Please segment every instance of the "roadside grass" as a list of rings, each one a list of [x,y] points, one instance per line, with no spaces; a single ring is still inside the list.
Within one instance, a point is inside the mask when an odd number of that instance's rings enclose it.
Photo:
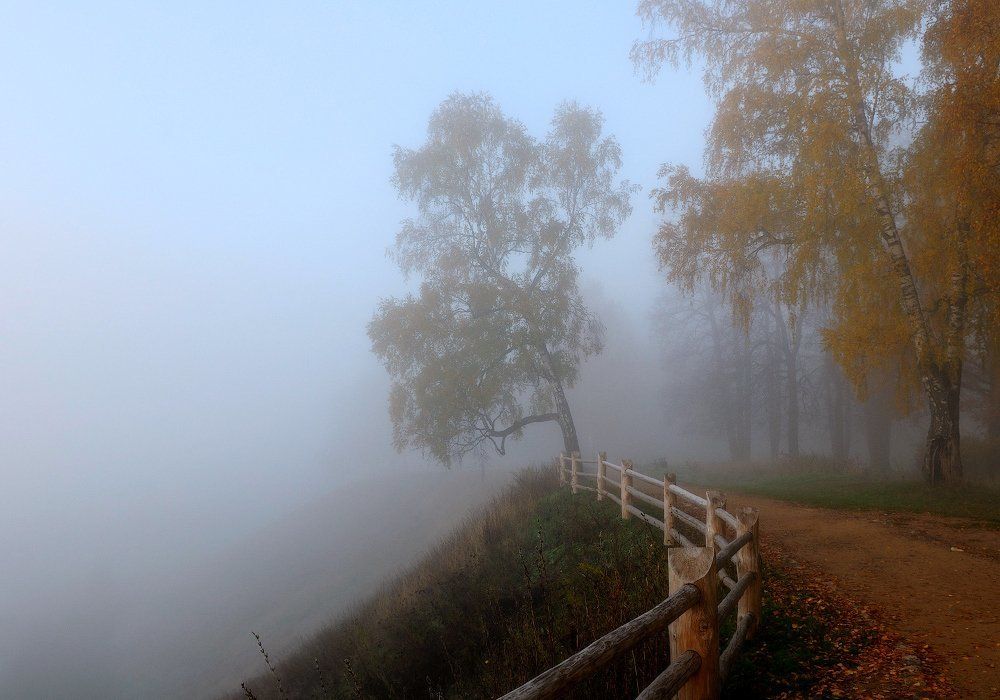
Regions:
[[[817,469],[809,464],[802,470],[789,465],[768,469],[753,465],[726,467],[711,467],[685,464],[677,469],[679,479],[683,482],[813,506],[841,510],[871,510],[889,513],[920,513],[969,519],[989,528],[1000,528],[1000,489],[993,486],[966,484],[955,486],[929,486],[918,478],[903,478],[896,474],[880,475],[851,470]]]

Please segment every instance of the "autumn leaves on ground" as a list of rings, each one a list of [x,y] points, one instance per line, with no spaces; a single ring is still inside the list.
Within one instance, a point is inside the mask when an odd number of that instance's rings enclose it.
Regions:
[[[832,631],[818,647],[820,654],[835,651],[824,645],[866,640],[867,647],[850,662],[837,661],[827,672],[812,694],[848,697],[997,697],[1000,692],[1000,612],[995,604],[1000,586],[1000,497],[994,492],[992,521],[884,511],[834,511],[753,496],[737,495],[730,500],[760,507],[768,559],[772,563],[771,596],[785,589],[805,616],[826,617]],[[817,639],[797,638],[793,629],[789,643],[810,654],[817,649]]]
[[[666,598],[666,556],[660,533],[637,520],[622,521],[617,507],[559,487],[551,470],[525,472],[503,496],[478,513],[414,567],[293,654],[247,684],[236,697],[361,697],[490,698],[505,693]],[[814,697],[891,698],[996,697],[1000,625],[993,602],[1000,583],[1000,509],[993,510],[993,523],[928,515],[887,515],[878,511],[834,511],[752,496],[730,495],[730,504],[750,503],[761,510],[765,587],[764,619],[759,632],[740,657],[724,691],[727,697]],[[666,635],[658,635],[572,691],[571,697],[633,697],[670,662]]]

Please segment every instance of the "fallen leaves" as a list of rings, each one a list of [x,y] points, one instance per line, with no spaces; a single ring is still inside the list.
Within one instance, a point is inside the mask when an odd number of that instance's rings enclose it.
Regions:
[[[772,542],[761,543],[766,564],[765,607],[766,623],[735,669],[726,693],[730,697],[813,698],[949,698],[957,696],[952,686],[942,674],[940,661],[924,641],[905,637],[887,626],[880,612],[853,599],[824,574],[797,560],[793,562],[786,552]]]

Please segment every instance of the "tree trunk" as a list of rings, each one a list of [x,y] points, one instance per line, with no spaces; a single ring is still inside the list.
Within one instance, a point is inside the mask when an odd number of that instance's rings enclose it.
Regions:
[[[777,355],[776,346],[778,341],[775,328],[768,328],[766,383],[765,389],[766,395],[768,430],[770,454],[772,462],[776,462],[780,455],[781,421],[780,391],[779,384],[779,374],[777,370]]]
[[[850,460],[852,452],[852,443],[855,413],[855,402],[853,396],[853,391],[845,387],[844,390],[845,403],[844,410],[844,441],[845,459]]]
[[[788,419],[787,439],[788,443],[788,453],[791,458],[796,458],[800,455],[799,436],[799,399],[797,367],[797,358],[794,354],[790,354],[787,362],[788,380],[787,384],[788,392],[788,405],[787,409]]]
[[[884,471],[889,469],[891,456],[891,429],[892,425],[891,406],[891,400],[885,387],[880,385],[871,390],[864,405],[865,427],[865,434],[869,457],[869,469],[876,471]]]
[[[736,425],[738,419],[729,388],[729,378],[725,360],[722,333],[715,315],[715,297],[709,297],[707,301],[707,316],[709,321],[712,338],[713,360],[715,370],[713,378],[719,391],[713,391],[716,402],[714,411],[721,421],[723,430],[726,437],[731,461],[739,460],[739,451]]]
[[[925,446],[923,469],[925,479],[932,484],[961,482],[962,468],[960,448],[959,409],[960,392],[958,386],[951,383],[948,378],[940,375],[931,378],[928,391],[930,401],[931,419]]]
[[[752,356],[749,332],[744,332],[741,354],[740,379],[740,404],[738,412],[737,437],[737,450],[734,456],[737,461],[750,462],[752,450]]]
[[[843,380],[833,359],[829,353],[824,353],[824,370],[827,397],[828,430],[830,441],[830,454],[832,459],[838,462],[846,462],[847,456],[845,437],[845,408]]]
[[[558,422],[561,430],[564,442],[564,449],[569,454],[580,451],[579,443],[575,426],[568,402],[565,395],[561,382],[556,379],[553,383],[556,407],[559,418]]]
[[[987,392],[985,398],[984,422],[987,436],[990,441],[1000,441],[1000,358],[996,357],[995,350],[988,359],[988,367],[989,371]]]
[[[969,366],[973,371],[970,378],[963,370],[963,395],[975,397],[975,402],[971,407],[973,413],[983,430],[987,441],[992,442],[1000,441],[1000,329],[991,328],[985,332],[986,337],[978,352],[977,362]],[[988,325],[991,321],[979,322]],[[972,383],[967,382],[971,377]]]
[[[575,452],[580,452],[580,448],[577,433],[568,401],[566,397],[562,383],[558,375],[547,345],[543,344],[539,348],[545,361],[547,370],[547,377],[553,390],[556,413],[558,414],[558,421],[564,442],[564,449],[567,454],[571,454]]]
[[[965,302],[964,284],[968,269],[966,260],[961,260],[952,280],[960,282],[949,303],[948,372],[943,371],[932,347],[933,341],[911,267],[890,202],[889,190],[883,176],[871,131],[864,94],[859,76],[859,52],[848,39],[843,4],[838,2],[835,7],[836,39],[848,82],[851,127],[857,136],[867,189],[879,223],[879,237],[888,256],[899,288],[901,306],[909,325],[918,368],[928,401],[931,419],[925,451],[923,471],[929,483],[942,483],[961,480],[962,471],[959,442],[958,400],[960,393],[961,353],[954,353],[964,342]],[[960,230],[959,247],[964,242]]]
[[[799,402],[797,360],[799,337],[794,322],[786,325],[784,314],[781,309],[779,301],[775,300],[774,309],[774,316],[778,329],[778,334],[781,350],[784,356],[786,369],[787,409],[787,434],[788,456],[794,458],[799,457]]]
[[[962,376],[966,351],[967,291],[969,268],[967,245],[970,225],[968,219],[960,216],[956,228],[957,238],[956,242],[957,264],[951,272],[949,290],[945,358],[943,366],[933,364],[928,389],[931,408],[931,416],[924,462],[924,475],[930,483],[959,483],[963,478],[960,444],[960,407]]]

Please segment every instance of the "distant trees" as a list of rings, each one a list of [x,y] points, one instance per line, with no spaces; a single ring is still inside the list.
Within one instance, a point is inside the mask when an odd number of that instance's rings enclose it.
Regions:
[[[860,459],[875,471],[889,468],[899,368],[895,366],[878,375],[870,373],[858,398],[823,340],[823,329],[830,312],[815,308],[804,314],[770,304],[756,304],[747,324],[735,317],[725,298],[703,280],[681,296],[671,291],[661,296],[654,308],[653,326],[668,374],[664,406],[669,421],[681,429],[724,438],[731,461],[746,462],[765,454],[773,461],[819,450],[840,464]],[[854,428],[858,429],[862,439],[854,442]]]
[[[822,345],[819,313],[801,314],[769,304],[756,304],[746,325],[734,316],[725,298],[703,280],[683,295],[664,293],[654,308],[653,323],[668,373],[665,406],[669,420],[691,430],[724,438],[732,461],[745,462],[766,453],[772,461],[801,455],[807,440],[814,450],[822,433],[829,444],[828,454],[836,461],[845,462],[850,458],[854,415],[859,406],[832,355]],[[889,462],[888,446],[891,411],[879,415],[878,447],[869,446],[869,462],[873,468],[885,468]]]
[[[731,459],[735,461],[747,461],[751,459],[755,378],[753,374],[751,338],[731,322],[732,318],[723,298],[705,284],[691,290],[691,294],[684,298],[664,294],[654,309],[653,328],[659,339],[668,378],[664,408],[670,420],[680,425],[682,430],[702,432],[724,439]]]
[[[417,150],[396,147],[394,184],[400,195],[416,203],[418,215],[403,222],[392,255],[404,272],[421,278],[418,294],[383,300],[368,327],[373,349],[393,379],[390,406],[396,448],[419,447],[445,462],[491,445],[501,455],[508,439],[517,439],[528,425],[549,421],[558,423],[567,452],[580,449],[565,389],[575,382],[580,360],[601,350],[603,326],[585,307],[577,285],[578,270],[572,254],[576,248],[613,235],[630,212],[631,185],[616,180],[621,164],[621,149],[613,137],[602,135],[603,120],[599,113],[568,103],[557,108],[545,140],[532,138],[521,123],[506,116],[488,95],[456,94],[445,100],[430,118],[426,143]]]
[[[664,223],[655,241],[661,261],[674,279],[689,282],[701,275],[728,298],[736,316],[748,324],[755,305],[786,309],[829,308],[833,314],[823,329],[824,340],[847,376],[863,390],[895,363],[900,378],[922,388],[930,418],[923,467],[931,483],[956,481],[962,477],[959,412],[963,365],[972,333],[971,313],[991,314],[996,307],[998,238],[998,54],[996,3],[956,1],[934,3],[924,47],[932,89],[920,96],[892,72],[902,44],[918,36],[928,5],[914,0],[821,0],[809,3],[787,1],[641,0],[639,10],[648,22],[671,25],[676,34],[636,43],[632,58],[652,76],[665,61],[676,64],[696,55],[705,58],[705,81],[718,106],[709,134],[706,178],[696,178],[679,166],[664,168],[665,185],[657,194],[661,208],[678,216]],[[779,331],[785,326],[786,371],[794,378],[795,315],[775,314]],[[915,133],[911,125],[920,113],[927,119]]]

